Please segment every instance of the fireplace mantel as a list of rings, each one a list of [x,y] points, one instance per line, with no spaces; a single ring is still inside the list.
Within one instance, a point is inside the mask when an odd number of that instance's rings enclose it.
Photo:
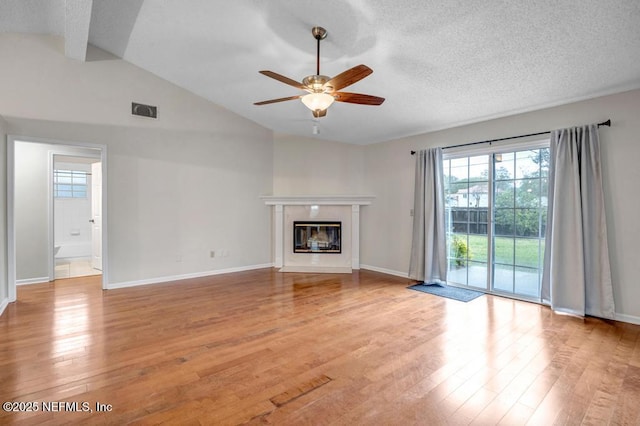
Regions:
[[[314,196],[261,196],[260,198],[268,205],[370,205],[375,197],[371,196],[343,195],[319,195]]]
[[[274,267],[278,267],[283,272],[340,272],[349,273],[354,269],[360,269],[359,248],[360,206],[371,204],[375,197],[366,195],[326,195],[304,196],[270,196],[260,196],[266,205],[274,206],[273,214],[274,224]],[[285,247],[288,243],[289,239],[288,231],[291,219],[290,212],[303,209],[305,205],[317,211],[327,208],[332,211],[340,211],[344,217],[342,218],[350,229],[350,239],[344,247],[350,247],[350,256],[343,259],[347,264],[343,264],[339,267],[328,265],[318,265],[318,259],[309,258],[309,265],[301,264],[299,259],[291,259],[291,254],[285,251]],[[341,219],[336,216],[331,219]],[[348,236],[343,234],[343,239]],[[329,253],[323,256],[331,256]],[[287,216],[287,223],[284,222]]]

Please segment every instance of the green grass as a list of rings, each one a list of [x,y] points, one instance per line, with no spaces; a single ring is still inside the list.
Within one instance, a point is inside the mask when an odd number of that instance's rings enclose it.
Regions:
[[[542,264],[542,258],[544,251],[544,240],[524,238],[495,237],[495,263],[512,264],[519,266],[523,266],[536,268]],[[481,262],[487,262],[487,241],[488,239],[486,235],[475,235],[453,234],[464,241],[468,240],[468,246],[470,253],[470,260]],[[514,243],[515,245],[515,260],[514,257]]]

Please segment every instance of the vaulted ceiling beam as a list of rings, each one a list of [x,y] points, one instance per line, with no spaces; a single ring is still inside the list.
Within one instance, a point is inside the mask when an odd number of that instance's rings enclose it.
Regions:
[[[93,0],[65,0],[65,25],[64,29],[65,45],[65,55],[70,58],[85,62],[86,58]]]

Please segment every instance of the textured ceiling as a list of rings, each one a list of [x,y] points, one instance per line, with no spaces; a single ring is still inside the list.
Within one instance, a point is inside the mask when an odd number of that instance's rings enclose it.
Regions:
[[[82,19],[90,20],[88,42],[277,132],[362,144],[371,143],[460,125],[640,87],[640,0],[608,0],[446,1],[406,0],[296,1],[274,0],[215,1],[205,0],[117,0],[103,1],[77,0],[0,0],[0,32],[33,32],[66,36],[68,49],[87,41]],[[296,89],[259,74],[258,70],[270,70],[299,81],[315,72],[315,42],[309,30],[318,24],[330,32],[322,43],[321,74],[332,76],[363,62],[375,72],[346,90],[384,97],[387,101],[379,107],[333,103],[326,117],[316,120],[321,134],[312,136],[313,119],[310,111],[298,100],[257,107],[252,102],[300,94]],[[92,4],[90,19],[85,11]]]

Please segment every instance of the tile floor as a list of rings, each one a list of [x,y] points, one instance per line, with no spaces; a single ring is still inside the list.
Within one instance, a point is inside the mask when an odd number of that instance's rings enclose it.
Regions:
[[[93,269],[91,265],[91,258],[55,258],[55,265],[54,278],[57,279],[85,276],[94,275],[99,275],[103,272],[99,270]]]

